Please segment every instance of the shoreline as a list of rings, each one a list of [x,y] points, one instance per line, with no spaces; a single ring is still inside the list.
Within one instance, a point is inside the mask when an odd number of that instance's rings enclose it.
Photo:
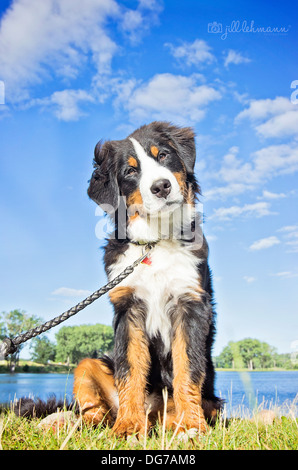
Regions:
[[[45,373],[51,374],[52,373],[69,374],[73,373],[74,370],[77,365],[75,364],[66,365],[52,362],[46,365],[38,363],[28,360],[20,360],[19,364],[16,368],[14,372],[10,372],[8,367],[6,361],[0,361],[0,374],[15,373],[34,373],[38,374]],[[259,368],[251,370],[246,368],[215,368],[215,372],[236,372],[240,373],[247,372],[269,372],[296,371],[298,372],[297,368],[290,369],[282,368],[274,367],[276,368]]]

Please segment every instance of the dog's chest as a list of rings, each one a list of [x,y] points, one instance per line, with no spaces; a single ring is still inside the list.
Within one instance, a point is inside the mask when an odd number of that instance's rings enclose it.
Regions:
[[[145,302],[147,308],[146,323],[146,333],[152,338],[160,334],[164,344],[165,353],[169,351],[171,346],[170,342],[171,320],[169,313],[175,306],[180,295],[191,293],[198,293],[199,284],[198,265],[200,261],[187,246],[182,245],[176,241],[165,241],[158,242],[152,251],[149,258],[135,268],[134,272],[119,285],[124,286],[129,286],[134,289],[135,296]],[[130,245],[128,249],[116,264],[111,267],[109,278],[112,279],[142,255],[143,248],[135,245]]]

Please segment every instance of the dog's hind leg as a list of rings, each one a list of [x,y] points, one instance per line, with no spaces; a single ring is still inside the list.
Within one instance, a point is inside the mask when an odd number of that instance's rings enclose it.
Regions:
[[[85,359],[79,363],[75,370],[74,375],[74,396],[80,407],[84,421],[93,425],[104,424],[113,424],[118,408],[118,402],[117,391],[115,387],[113,372],[103,360],[99,359]]]

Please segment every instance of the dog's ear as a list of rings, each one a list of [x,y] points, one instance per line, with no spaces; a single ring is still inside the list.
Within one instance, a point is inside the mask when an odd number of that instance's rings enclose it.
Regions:
[[[193,129],[189,127],[181,128],[172,126],[170,131],[170,135],[172,139],[178,150],[178,152],[184,163],[188,173],[193,174],[196,157],[195,136]]]
[[[119,200],[119,189],[116,177],[116,164],[115,160],[116,144],[112,141],[108,141],[103,144],[100,141],[96,146],[94,152],[94,170],[90,182],[88,190],[88,194],[90,198],[103,208],[105,212],[111,213],[118,208]]]
[[[174,147],[180,156],[184,163],[187,171],[189,174],[193,174],[196,157],[195,134],[192,128],[188,127],[183,128],[175,126],[167,122],[154,122],[153,125],[156,131],[161,132],[162,135],[169,140],[170,145]]]

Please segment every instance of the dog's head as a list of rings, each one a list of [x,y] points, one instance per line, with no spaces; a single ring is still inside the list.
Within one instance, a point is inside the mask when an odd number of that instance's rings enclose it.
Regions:
[[[154,122],[138,129],[125,139],[118,141],[108,141],[103,144],[99,142],[95,148],[94,169],[88,191],[89,196],[108,213],[116,212],[119,207],[120,199],[124,199],[128,216],[127,221],[130,228],[134,233],[133,238],[137,238],[136,230],[132,230],[133,225],[138,226],[150,217],[154,219],[166,214],[171,214],[179,207],[184,204],[194,205],[196,195],[199,191],[194,174],[194,168],[196,153],[195,148],[194,133],[191,128],[180,128],[165,122]]]

